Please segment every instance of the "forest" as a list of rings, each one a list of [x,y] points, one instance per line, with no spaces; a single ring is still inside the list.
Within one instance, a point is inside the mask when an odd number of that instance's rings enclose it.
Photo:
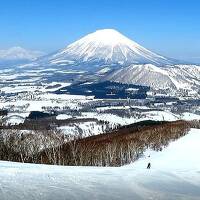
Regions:
[[[118,127],[115,129],[99,135],[95,135],[84,138],[80,135],[70,135],[64,134],[57,129],[39,130],[36,129],[28,132],[15,129],[0,129],[0,160],[31,163],[77,166],[122,166],[133,162],[142,156],[145,150],[150,149],[157,151],[160,151],[164,148],[171,142],[187,134],[190,128],[200,128],[200,121],[190,121],[190,122],[179,120],[180,121],[167,122],[144,121],[126,126]]]

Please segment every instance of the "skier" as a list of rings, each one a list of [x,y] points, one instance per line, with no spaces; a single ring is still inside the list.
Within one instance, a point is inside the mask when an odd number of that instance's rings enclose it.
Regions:
[[[151,167],[151,163],[149,162],[147,166],[147,169],[150,169]]]

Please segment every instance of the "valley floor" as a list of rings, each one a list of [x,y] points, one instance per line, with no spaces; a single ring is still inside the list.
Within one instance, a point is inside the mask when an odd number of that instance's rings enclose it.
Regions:
[[[114,168],[108,167],[104,168],[100,167],[75,167],[53,166],[15,163],[0,161],[0,199],[3,200],[77,200],[86,200],[90,199],[97,200],[144,200],[150,199],[155,200],[175,200],[179,199],[192,200],[199,200],[200,194],[200,162],[197,156],[200,152],[200,130],[195,129],[191,129],[190,133],[171,144],[160,152],[147,151],[143,157],[133,164],[122,167]],[[151,162],[151,169],[146,169],[148,162]]]

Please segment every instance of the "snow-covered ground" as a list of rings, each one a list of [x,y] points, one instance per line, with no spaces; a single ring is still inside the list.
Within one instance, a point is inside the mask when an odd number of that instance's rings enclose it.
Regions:
[[[109,126],[105,124],[100,124],[91,121],[91,122],[73,123],[69,125],[62,126],[57,129],[61,130],[64,134],[69,135],[78,135],[84,137],[92,136],[93,135],[97,135],[103,133],[107,130],[108,126],[110,128],[115,128],[111,125]]]
[[[44,84],[41,86],[40,86],[33,84],[29,84],[25,83],[21,85],[14,84],[12,85],[2,86],[0,89],[0,90],[6,94],[11,93],[29,92],[31,92],[33,93],[37,91],[44,92],[52,92],[59,89],[63,87],[69,86],[72,83],[57,82],[53,82],[49,84]],[[20,82],[22,82],[21,79]]]
[[[35,99],[25,99],[25,98],[17,100],[9,101],[5,101],[0,99],[0,109],[4,108],[8,108],[13,107],[17,110],[20,106],[20,109],[18,109],[23,111],[23,109],[28,112],[33,111],[41,111],[43,110],[42,107],[52,107],[58,106],[62,108],[62,107],[66,106],[70,106],[71,109],[80,107],[77,105],[80,103],[84,103],[88,101],[86,96],[76,95],[60,94],[60,95],[49,93],[42,93],[44,94],[34,95]]]
[[[175,121],[181,119],[181,117],[172,113],[165,111],[150,111],[148,112],[143,112],[144,115],[143,116],[138,118],[134,117],[129,117],[131,118],[126,117],[122,117],[109,113],[105,113],[87,112],[83,112],[82,115],[83,117],[94,118],[99,119],[97,120],[102,120],[110,122],[110,124],[115,124],[126,125],[134,123],[141,121],[147,120],[164,121]],[[192,113],[189,119],[192,119],[193,116]],[[198,115],[195,115],[195,119],[196,119]],[[185,116],[185,119],[187,119],[187,116]],[[200,120],[200,115],[199,118]]]
[[[200,194],[200,162],[197,155],[200,153],[200,130],[192,129],[189,134],[172,143],[161,152],[157,152],[147,151],[144,157],[132,164],[118,168],[105,167],[107,168],[95,167],[75,167],[53,166],[44,165],[24,164],[0,161],[0,199],[3,200],[63,200],[86,200],[90,199],[101,200],[151,200],[199,200]],[[150,170],[146,169],[147,164],[150,160],[152,166]]]
[[[200,115],[195,114],[187,112],[183,113],[181,118],[185,120],[200,120]]]

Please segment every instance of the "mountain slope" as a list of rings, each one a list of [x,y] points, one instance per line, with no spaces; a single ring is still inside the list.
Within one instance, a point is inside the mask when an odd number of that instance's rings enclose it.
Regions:
[[[104,30],[99,30],[86,36],[75,42],[69,45],[65,48],[40,60],[39,59],[39,63],[54,65],[67,65],[71,64],[78,65],[87,63],[88,64],[94,64],[98,66],[109,64],[109,65],[116,64],[124,66],[127,66],[134,63],[150,63],[158,65],[169,64],[173,64],[174,60],[167,58],[152,52],[146,49],[135,42],[127,38],[117,31],[112,29],[102,29]]]
[[[195,65],[184,65],[166,66],[161,68],[151,64],[144,64],[142,65],[131,65],[128,67],[119,69],[114,71],[107,75],[104,79],[112,81],[125,83],[149,86],[154,89],[168,89],[166,88],[175,89],[195,89],[197,90],[200,86],[200,67]]]

